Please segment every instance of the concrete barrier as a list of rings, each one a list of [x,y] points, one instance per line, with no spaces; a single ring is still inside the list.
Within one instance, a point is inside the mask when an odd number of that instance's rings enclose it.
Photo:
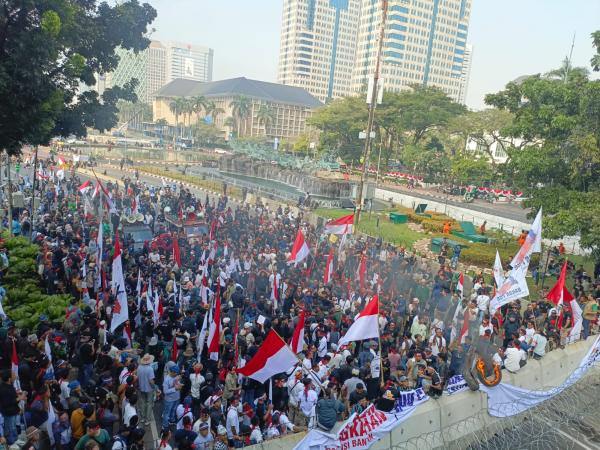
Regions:
[[[408,440],[424,436],[423,442],[418,442],[418,448],[424,450],[442,447],[451,442],[482,429],[500,420],[487,414],[487,395],[480,391],[465,391],[454,395],[445,395],[438,399],[431,399],[417,407],[416,411],[406,420],[386,436],[371,447],[372,450],[385,450]],[[503,382],[523,388],[538,390],[546,390],[562,385],[579,365],[595,341],[596,336],[591,336],[588,340],[575,343],[547,354],[540,360],[529,359],[527,364],[515,374],[503,370]],[[304,438],[306,433],[298,433],[245,448],[253,450],[270,450],[291,449]],[[462,423],[465,425],[460,427],[455,426]]]

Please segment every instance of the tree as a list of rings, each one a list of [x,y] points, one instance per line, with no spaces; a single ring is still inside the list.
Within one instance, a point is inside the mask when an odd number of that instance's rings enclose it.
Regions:
[[[526,206],[531,206],[534,212],[543,207],[545,215],[545,227],[549,230],[550,236],[579,235],[581,245],[591,250],[600,262],[600,132],[600,80],[590,81],[587,76],[569,76],[565,78],[532,76],[519,83],[508,83],[505,89],[495,94],[488,94],[485,99],[486,103],[514,114],[512,122],[505,129],[508,135],[536,141],[540,144],[515,153],[510,164],[514,178],[525,184],[527,197]],[[591,36],[600,38],[597,31]]]
[[[593,46],[595,47],[596,51],[591,60],[591,64],[594,71],[600,71],[600,30],[593,32],[592,34]]]
[[[160,138],[161,144],[162,144],[164,137],[164,132],[168,127],[168,123],[166,119],[162,118],[155,122],[155,125],[159,127],[160,133]]]
[[[175,149],[176,143],[176,138],[178,134],[179,128],[179,115],[185,114],[186,104],[186,98],[176,98],[169,103],[169,107],[170,111],[174,114],[175,118],[175,126],[173,136],[173,146]]]
[[[578,80],[583,81],[588,77],[589,73],[587,69],[583,67],[573,67],[568,57],[565,57],[560,68],[552,70],[548,72],[544,75],[545,78],[564,82],[569,81],[574,81]]]
[[[222,132],[213,124],[207,124],[202,121],[198,121],[193,128],[193,134],[195,143],[200,145],[205,144],[215,144],[222,141]]]
[[[238,120],[236,120],[237,128],[237,138],[241,137],[241,124],[245,125],[244,126],[244,136],[246,133],[246,124],[248,116],[251,110],[252,104],[251,99],[245,96],[241,95],[233,99],[230,104],[232,111],[233,116]]]
[[[260,105],[260,106],[257,112],[257,117],[259,124],[263,124],[265,128],[265,134],[267,129],[272,123],[275,119],[275,113],[269,105]]]
[[[474,184],[480,186],[491,179],[493,172],[492,168],[484,155],[474,155],[471,153],[466,153],[462,152],[454,157],[451,162],[451,167],[450,174],[453,182],[462,185],[469,185]]]
[[[200,114],[204,111],[206,114],[207,110],[208,100],[203,96],[199,95],[192,98],[191,101],[192,111],[195,115],[196,114],[198,120],[200,118]]]
[[[107,2],[58,0],[4,1],[0,12],[0,97],[7,100],[0,105],[0,148],[12,154],[18,153],[24,144],[38,145],[48,143],[53,136],[86,135],[87,127],[102,131],[112,128],[117,122],[117,101],[122,100],[136,102],[134,91],[136,80],[119,87],[108,89],[100,96],[94,90],[80,91],[80,85],[94,86],[97,74],[102,74],[116,70],[119,59],[114,50],[118,47],[138,52],[148,47],[147,28],[156,16],[156,12],[148,3],[141,4],[136,0],[125,0],[111,7]]]
[[[363,99],[356,97],[345,97],[347,98],[337,99],[322,107],[315,111],[311,117],[307,119],[307,124],[316,127],[320,132],[320,147],[326,149],[332,150],[344,160],[348,162],[358,162],[361,158],[364,142],[359,139],[359,133],[365,129],[368,116],[368,112]]]
[[[205,108],[207,115],[211,117],[213,119],[213,123],[216,123],[218,116],[225,113],[224,109],[220,107],[216,107],[218,106],[212,101],[208,101],[205,106]]]

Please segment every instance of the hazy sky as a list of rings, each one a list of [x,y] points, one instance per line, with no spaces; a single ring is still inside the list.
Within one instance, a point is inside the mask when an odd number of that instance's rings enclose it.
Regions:
[[[592,52],[590,33],[600,28],[600,0],[473,0],[468,42],[475,46],[467,102],[470,108],[483,108],[483,95],[501,90],[508,81],[522,75],[548,71],[558,66],[570,50],[573,33],[576,33],[573,61],[574,65],[588,67]],[[208,46],[214,49],[214,80],[240,76],[268,81],[276,81],[280,25],[283,0],[146,0],[158,10],[158,16],[154,25],[156,31],[153,37],[163,40],[175,40]]]

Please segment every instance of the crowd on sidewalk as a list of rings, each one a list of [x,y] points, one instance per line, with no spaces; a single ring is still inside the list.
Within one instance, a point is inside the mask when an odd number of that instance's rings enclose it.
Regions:
[[[576,319],[568,302],[560,309],[542,297],[528,303],[512,302],[490,315],[489,306],[495,288],[492,279],[480,274],[461,276],[444,257],[435,262],[422,259],[412,251],[377,240],[345,235],[333,237],[284,206],[272,210],[262,204],[232,203],[226,194],[202,197],[181,186],[163,183],[155,187],[141,180],[124,178],[121,184],[97,179],[87,183],[66,170],[61,181],[52,175],[38,179],[41,201],[33,221],[28,211],[14,211],[12,229],[39,244],[38,264],[42,287],[49,294],[69,294],[72,298],[62,321],[53,323],[43,314],[34,329],[19,329],[9,316],[2,316],[0,331],[0,440],[12,446],[20,434],[28,440],[20,448],[93,449],[147,449],[152,427],[159,429],[155,449],[235,449],[313,427],[329,430],[340,420],[373,404],[382,411],[392,411],[401,392],[422,387],[430,397],[440,397],[449,378],[463,373],[467,351],[476,340],[489,341],[495,363],[515,373],[531,358],[542,358],[547,351],[567,344]],[[237,372],[257,354],[269,331],[274,329],[287,344],[304,314],[304,343],[296,364],[262,384]],[[596,329],[600,283],[579,269],[570,274],[569,286],[582,308],[583,338]],[[373,295],[379,297],[379,338],[337,345]],[[154,238],[139,245],[121,226],[133,215],[151,228]],[[297,232],[301,230],[311,252],[300,264],[287,264]],[[205,224],[202,233],[190,238],[181,224],[191,218]],[[125,286],[115,285],[114,261],[119,256]],[[118,299],[126,296],[127,319],[114,328],[115,318],[124,313]],[[2,266],[3,273],[11,268],[9,251]],[[334,256],[331,274],[328,269],[330,254]]]

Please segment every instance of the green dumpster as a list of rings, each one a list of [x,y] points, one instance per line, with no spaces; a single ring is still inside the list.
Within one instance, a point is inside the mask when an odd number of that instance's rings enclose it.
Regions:
[[[399,224],[407,223],[408,219],[408,214],[396,213],[393,212],[389,214],[389,219],[392,223]]]
[[[431,240],[431,244],[430,248],[433,253],[440,253],[443,240],[443,238],[434,238]],[[446,241],[450,250],[450,254],[452,254],[452,249],[457,245],[458,245],[463,249],[468,248],[469,246],[459,242],[448,239],[446,239]]]

